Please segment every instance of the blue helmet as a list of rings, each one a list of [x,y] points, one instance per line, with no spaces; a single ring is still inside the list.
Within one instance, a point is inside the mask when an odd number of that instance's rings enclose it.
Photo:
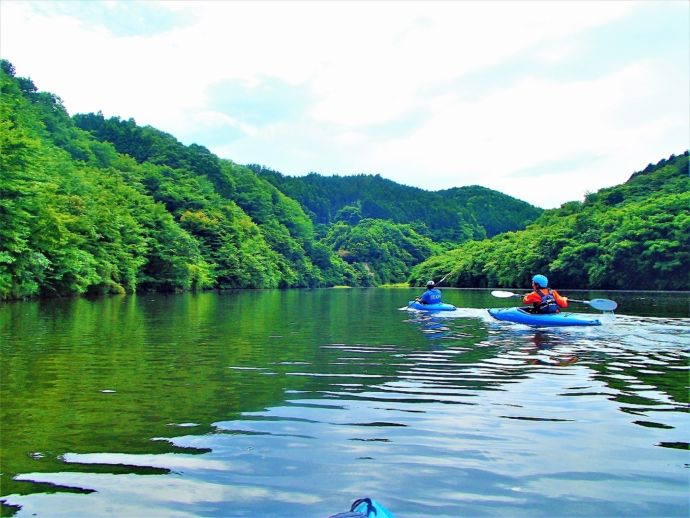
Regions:
[[[546,288],[548,285],[548,280],[546,276],[539,274],[537,275],[536,275],[532,278],[532,282],[542,288]]]

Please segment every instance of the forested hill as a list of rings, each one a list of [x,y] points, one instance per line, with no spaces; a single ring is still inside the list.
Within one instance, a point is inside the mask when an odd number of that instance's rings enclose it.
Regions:
[[[544,210],[497,191],[475,185],[442,190],[436,193],[451,206],[464,207],[472,214],[486,231],[488,237],[492,237],[501,233],[510,231],[521,230],[536,219]]]
[[[0,74],[0,171],[0,299],[27,297],[131,292],[142,289],[171,291],[211,288],[258,288],[353,285],[371,282],[362,269],[351,265],[314,237],[313,224],[298,204],[247,169],[217,158],[201,146],[182,146],[170,136],[151,128],[138,128],[133,121],[105,121],[100,114],[74,118],[90,131],[79,128],[54,94],[39,91],[30,79],[15,77],[13,65],[3,59]],[[109,138],[118,144],[96,139],[91,132],[113,131]]]
[[[28,297],[135,292],[139,290],[176,291],[213,288],[279,288],[345,285],[364,286],[439,278],[451,271],[448,280],[459,286],[524,285],[533,271],[542,271],[564,286],[688,289],[689,243],[687,153],[645,168],[624,185],[589,195],[584,203],[573,202],[546,212],[499,193],[475,186],[432,192],[400,185],[379,176],[327,177],[314,174],[295,179],[256,166],[252,169],[217,157],[201,145],[184,146],[169,134],[116,117],[105,119],[101,113],[69,116],[56,94],[39,91],[30,79],[16,77],[11,63],[0,59],[0,300]],[[509,229],[521,229],[532,220],[525,230],[500,234],[488,240],[471,241]]]
[[[420,284],[429,278],[438,278],[449,273],[446,284],[460,287],[529,287],[531,276],[536,273],[546,274],[554,287],[573,288],[612,289],[690,290],[690,174],[687,150],[680,156],[672,156],[633,174],[626,183],[590,194],[581,202],[569,202],[556,209],[545,211],[538,220],[523,231],[506,233],[484,241],[467,243],[454,250],[433,257],[414,268],[411,277],[412,284]]]
[[[366,218],[386,219],[398,223],[413,224],[422,233],[439,242],[445,241],[458,242],[492,236],[502,232],[521,229],[538,217],[542,210],[527,203],[496,191],[478,186],[462,187],[434,192],[404,185],[383,178],[379,175],[327,176],[314,173],[300,177],[291,177],[258,165],[253,164],[248,166],[287,195],[301,203],[315,223],[328,225],[338,221],[353,223]]]
[[[485,237],[486,231],[472,212],[456,205],[437,207],[426,201],[424,190],[400,187],[379,177],[368,179],[391,187],[391,192],[378,200],[355,199],[327,224],[318,224],[318,230],[299,202],[247,167],[219,158],[200,145],[184,146],[170,134],[115,117],[107,119],[101,114],[78,114],[70,117],[57,94],[40,91],[30,79],[16,77],[13,64],[0,59],[0,147],[0,300],[26,297],[133,292],[139,290],[174,291],[213,288],[277,288],[346,285],[357,286],[406,281],[412,266],[435,254],[468,239]],[[395,211],[394,198],[401,198],[411,210],[402,215]],[[413,214],[432,215],[435,232]]]

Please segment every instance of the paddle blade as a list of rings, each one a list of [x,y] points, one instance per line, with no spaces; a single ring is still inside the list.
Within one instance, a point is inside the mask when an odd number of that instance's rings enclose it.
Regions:
[[[618,305],[615,301],[607,299],[591,299],[588,303],[592,308],[602,311],[614,311]]]
[[[517,296],[520,296],[512,292],[496,290],[491,292],[491,295],[498,298],[505,298]]]

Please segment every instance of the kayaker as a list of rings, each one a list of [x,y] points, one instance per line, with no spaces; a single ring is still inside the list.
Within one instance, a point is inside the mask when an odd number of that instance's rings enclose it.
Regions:
[[[435,284],[433,280],[429,280],[426,285],[426,291],[419,297],[415,298],[416,301],[422,304],[437,304],[441,303],[442,299],[441,291],[435,287]]]
[[[546,276],[539,274],[532,277],[532,283],[533,291],[523,297],[523,303],[527,305],[531,305],[530,311],[533,313],[556,313],[560,312],[560,308],[564,308],[568,307],[568,299],[562,296],[555,290],[548,288],[548,280]]]

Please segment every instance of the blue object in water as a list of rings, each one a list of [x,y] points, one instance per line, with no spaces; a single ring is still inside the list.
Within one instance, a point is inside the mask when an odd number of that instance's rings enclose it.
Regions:
[[[408,309],[424,310],[429,311],[452,311],[458,309],[453,305],[444,303],[430,304],[423,304],[416,301],[410,301],[408,305]]]
[[[488,309],[489,314],[497,320],[519,323],[539,327],[579,326],[596,326],[601,325],[601,321],[597,318],[585,314],[565,313],[539,314],[526,311],[523,308],[515,307],[509,308],[496,308]]]
[[[341,513],[332,516],[329,518],[395,518],[392,512],[387,509],[381,504],[375,500],[370,498],[362,498],[354,501],[349,512]]]

